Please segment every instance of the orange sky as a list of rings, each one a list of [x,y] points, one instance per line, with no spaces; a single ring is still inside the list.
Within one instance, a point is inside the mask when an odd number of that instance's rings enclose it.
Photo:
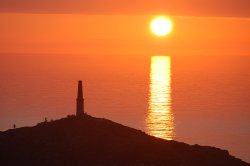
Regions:
[[[250,55],[250,23],[249,0],[187,0],[142,0],[132,1],[128,0],[124,1],[108,0],[35,0],[0,0],[0,18],[1,22],[0,31],[0,53],[40,53],[104,54],[145,54],[149,55],[156,54],[183,55]],[[169,15],[174,25],[173,32],[168,36],[164,38],[157,38],[150,32],[149,27],[150,21],[160,13]]]
[[[54,0],[0,0],[0,12],[16,12],[39,13],[71,13],[98,14],[143,14],[141,15],[150,14],[157,14],[162,13],[170,15],[187,16],[217,16],[221,17],[225,16],[236,17],[250,17],[249,7],[250,3],[249,0],[177,0],[118,0]]]
[[[174,27],[173,31],[169,36],[162,38],[155,37],[150,31],[149,27],[150,21],[156,15],[93,15],[71,14],[39,14],[1,13],[0,18],[2,25],[0,28],[0,52],[7,53],[51,53],[96,54],[145,54],[149,55],[154,54],[187,55],[250,55],[250,18],[232,18],[210,17],[169,17],[173,20]]]

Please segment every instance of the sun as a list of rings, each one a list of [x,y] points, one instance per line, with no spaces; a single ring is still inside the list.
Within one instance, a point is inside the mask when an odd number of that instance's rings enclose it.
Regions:
[[[165,17],[158,17],[154,19],[151,23],[151,31],[157,36],[165,36],[169,34],[172,30],[172,24],[171,20]]]

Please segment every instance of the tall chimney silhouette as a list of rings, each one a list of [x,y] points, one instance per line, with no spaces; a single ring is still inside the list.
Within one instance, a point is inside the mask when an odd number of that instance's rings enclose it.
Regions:
[[[82,81],[80,81],[82,80],[78,81],[78,92],[76,102],[77,100],[76,109],[76,116],[79,117],[83,117],[84,113],[84,101],[83,94]]]

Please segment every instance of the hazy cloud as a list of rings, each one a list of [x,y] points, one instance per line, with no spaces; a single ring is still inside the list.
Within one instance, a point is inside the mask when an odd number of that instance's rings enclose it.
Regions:
[[[71,13],[94,14],[127,14],[125,15],[134,14],[166,14],[171,15],[194,16],[215,16],[222,17],[226,16],[231,17],[250,17],[250,0],[177,0],[113,0],[0,0],[0,12],[4,12],[27,13]]]

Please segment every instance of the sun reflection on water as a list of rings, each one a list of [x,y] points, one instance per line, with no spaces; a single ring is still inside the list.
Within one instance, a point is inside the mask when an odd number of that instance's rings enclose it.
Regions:
[[[174,117],[172,112],[171,103],[171,58],[168,56],[154,56],[151,58],[150,84],[149,87],[148,113],[146,121],[146,130],[148,134],[161,138],[165,139],[170,140],[174,139]]]

